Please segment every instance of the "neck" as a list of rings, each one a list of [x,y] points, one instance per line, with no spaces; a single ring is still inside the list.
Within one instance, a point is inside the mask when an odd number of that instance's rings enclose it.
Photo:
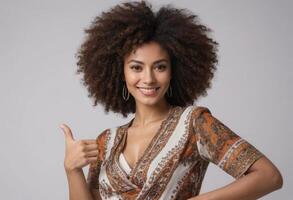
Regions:
[[[148,105],[137,103],[136,104],[136,111],[134,120],[132,124],[131,125],[144,127],[153,122],[165,119],[167,116],[171,107],[172,106],[168,104],[166,100],[165,101],[161,101],[161,102],[155,105]]]

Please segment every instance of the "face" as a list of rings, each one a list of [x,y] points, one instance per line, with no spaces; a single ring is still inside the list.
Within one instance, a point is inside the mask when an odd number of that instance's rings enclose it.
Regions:
[[[162,101],[166,101],[164,96],[168,89],[170,83],[171,77],[171,68],[170,59],[168,54],[158,43],[154,42],[150,42],[142,45],[141,47],[137,48],[135,52],[132,52],[124,58],[124,72],[126,85],[129,92],[134,98],[137,104],[154,105],[162,103]]]

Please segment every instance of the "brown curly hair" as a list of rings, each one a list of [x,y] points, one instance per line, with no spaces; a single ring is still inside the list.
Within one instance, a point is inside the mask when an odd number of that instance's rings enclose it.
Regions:
[[[94,18],[89,27],[84,30],[86,37],[84,41],[76,54],[78,68],[76,74],[83,73],[82,83],[89,91],[88,97],[94,97],[94,107],[99,103],[105,106],[105,112],[113,111],[127,117],[129,113],[135,113],[135,101],[131,94],[128,101],[123,100],[122,95],[124,71],[123,73],[124,61],[124,57],[143,44],[152,41],[154,41],[161,45],[168,53],[170,57],[172,78],[170,83],[172,87],[172,97],[165,96],[169,104],[181,106],[192,105],[198,97],[207,95],[207,89],[211,87],[211,80],[214,75],[218,61],[216,52],[218,43],[209,37],[208,34],[211,30],[199,22],[198,16],[193,14],[188,10],[175,8],[169,4],[160,8],[157,12],[153,12],[150,3],[146,1],[136,2],[132,1],[122,3]]]

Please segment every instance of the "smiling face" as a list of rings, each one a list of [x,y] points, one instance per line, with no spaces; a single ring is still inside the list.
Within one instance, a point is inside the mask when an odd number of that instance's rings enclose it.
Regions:
[[[138,48],[137,48],[135,52],[132,52],[124,58],[124,72],[126,85],[129,92],[134,98],[136,102],[136,104],[153,105],[164,103],[166,100],[164,96],[168,89],[170,83],[171,75],[171,66],[170,59],[168,54],[158,43],[154,42],[150,42],[144,44]]]

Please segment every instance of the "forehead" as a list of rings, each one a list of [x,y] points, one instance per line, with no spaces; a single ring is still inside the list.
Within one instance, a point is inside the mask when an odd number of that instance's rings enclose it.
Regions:
[[[125,62],[126,62],[131,59],[136,59],[144,62],[156,60],[164,58],[168,60],[169,58],[169,56],[167,52],[161,45],[156,42],[147,42],[149,43],[145,43],[134,50],[129,54],[125,56]]]

